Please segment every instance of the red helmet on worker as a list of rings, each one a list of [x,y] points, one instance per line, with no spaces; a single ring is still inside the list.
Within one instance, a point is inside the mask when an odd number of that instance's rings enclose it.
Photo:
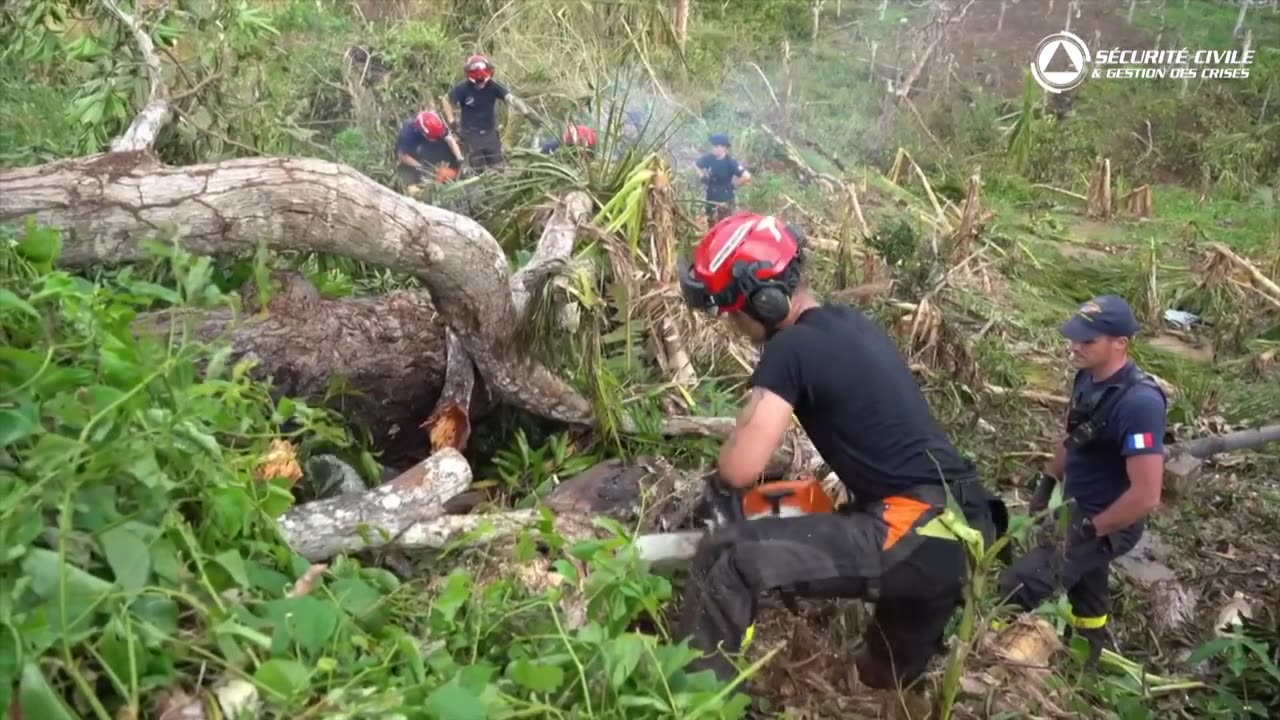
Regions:
[[[722,220],[712,227],[695,249],[693,263],[682,263],[679,279],[685,301],[690,307],[718,315],[733,312],[745,312],[768,327],[782,321],[791,295],[799,283],[803,257],[804,234],[797,228],[775,217],[749,213],[738,213]]]
[[[485,55],[481,54],[473,54],[467,60],[464,67],[465,72],[467,76],[473,83],[480,84],[484,84],[493,77],[494,73],[493,65]]]
[[[584,124],[569,125],[562,136],[562,141],[564,145],[582,146],[590,148],[595,146],[597,141],[597,134],[593,129]]]
[[[438,140],[444,138],[448,133],[448,127],[438,113],[429,110],[419,113],[416,119],[416,123],[419,130],[430,140]]]

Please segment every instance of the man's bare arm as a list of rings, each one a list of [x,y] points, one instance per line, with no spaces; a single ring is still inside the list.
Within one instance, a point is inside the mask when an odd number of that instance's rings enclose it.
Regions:
[[[722,447],[719,456],[718,469],[720,477],[725,483],[737,488],[747,487],[755,483],[765,469],[771,456],[781,443],[790,424],[793,408],[788,402],[774,392],[758,387],[753,389],[747,404],[739,414],[734,431]]]
[[[418,161],[410,154],[401,152],[398,155],[399,162],[414,168],[421,169],[422,167],[421,163]]]
[[[451,134],[444,139],[449,146],[457,162],[461,163],[464,161],[464,157],[462,153],[459,145],[455,136]]]

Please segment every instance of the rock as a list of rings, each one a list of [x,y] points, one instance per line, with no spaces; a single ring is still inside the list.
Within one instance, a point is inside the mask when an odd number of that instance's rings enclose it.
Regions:
[[[567,514],[585,516],[606,515],[627,525],[654,511],[662,500],[670,496],[674,489],[674,473],[670,465],[658,459],[644,457],[628,462],[614,459],[602,462],[556,486],[544,500],[544,504],[558,515]]]

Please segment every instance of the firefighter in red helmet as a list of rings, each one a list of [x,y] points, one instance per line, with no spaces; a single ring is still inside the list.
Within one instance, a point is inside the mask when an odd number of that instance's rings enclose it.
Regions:
[[[581,147],[589,154],[593,154],[597,143],[597,134],[593,129],[584,124],[570,124],[559,139],[552,139],[541,146],[542,154],[550,154],[563,147]]]
[[[435,183],[439,184],[456,178],[463,162],[463,155],[456,138],[438,113],[427,110],[419,113],[405,122],[401,127],[396,142],[395,151],[398,162],[397,174],[410,193],[416,196],[427,174],[433,174]]]
[[[460,130],[471,166],[478,170],[497,165],[503,161],[502,143],[497,130],[496,104],[498,100],[505,100],[537,126],[541,126],[542,122],[525,103],[494,79],[494,65],[484,54],[473,54],[467,59],[464,68],[467,79],[456,85],[449,93],[449,99],[460,111]]]
[[[823,304],[806,285],[804,238],[798,229],[772,216],[742,213],[718,221],[696,247],[692,263],[681,263],[680,280],[685,301],[692,307],[728,318],[735,328],[763,347],[750,379],[751,394],[720,454],[711,482],[718,493],[738,491],[757,483],[795,416],[823,458],[848,489],[853,502],[840,512],[739,522],[717,529],[699,546],[675,637],[691,637],[693,646],[704,654],[694,665],[728,680],[736,674],[726,654],[736,653],[754,619],[759,595],[779,589],[809,597],[858,597],[877,603],[876,613],[856,663],[862,683],[879,689],[906,686],[918,678],[942,647],[944,627],[961,602],[967,552],[960,541],[916,532],[939,516],[947,505],[945,482],[970,524],[992,542],[1008,520],[1003,503],[980,485],[974,465],[957,450],[939,426],[897,346],[873,320],[851,306]]]

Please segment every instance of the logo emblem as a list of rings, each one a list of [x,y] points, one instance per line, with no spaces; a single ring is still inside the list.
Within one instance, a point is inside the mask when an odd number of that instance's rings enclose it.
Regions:
[[[1040,42],[1035,51],[1031,65],[1033,78],[1043,89],[1056,94],[1070,90],[1080,85],[1088,76],[1090,53],[1083,40],[1073,33],[1064,31],[1049,35]]]
[[[1094,301],[1090,301],[1085,303],[1079,308],[1078,312],[1086,321],[1091,322],[1093,321],[1094,317],[1102,312],[1102,308]]]

